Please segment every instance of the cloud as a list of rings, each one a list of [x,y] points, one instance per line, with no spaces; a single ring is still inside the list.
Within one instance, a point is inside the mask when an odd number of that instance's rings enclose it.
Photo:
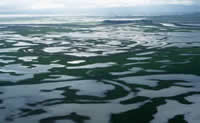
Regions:
[[[39,1],[36,3],[30,6],[30,9],[34,10],[41,9],[60,9],[65,8],[65,4],[61,3],[59,3],[51,1],[47,0],[49,1],[43,1],[45,0],[41,1],[43,0]]]
[[[49,9],[60,10],[74,10],[78,9],[78,10],[86,8],[100,8],[119,7],[135,7],[142,6],[161,5],[187,5],[200,4],[200,1],[198,0],[1,0],[0,5],[0,13],[3,11],[8,11],[6,12],[13,11],[26,11],[24,10],[33,11],[44,10],[44,11]]]
[[[93,3],[93,5],[96,5],[98,7],[103,7],[101,6],[108,7],[120,7],[124,6],[122,7],[129,6],[137,6],[152,5],[164,5],[169,4],[184,5],[190,5],[194,3],[194,1],[190,0],[103,0],[105,1],[101,0],[94,0]],[[91,1],[90,4],[92,3]]]

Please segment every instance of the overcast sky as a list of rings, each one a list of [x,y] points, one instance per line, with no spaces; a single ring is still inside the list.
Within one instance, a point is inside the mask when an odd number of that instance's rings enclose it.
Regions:
[[[139,8],[139,6],[163,6],[167,5],[180,6],[187,6],[200,5],[200,0],[0,0],[0,13],[8,13],[21,12],[25,13],[26,11],[37,12],[43,12],[48,13],[48,10],[58,11],[58,12],[61,10],[69,10],[65,13],[70,13],[69,9],[75,11],[73,10],[79,11],[85,9],[90,9],[109,8],[114,8],[119,7],[117,8],[124,7],[122,8],[127,7]]]

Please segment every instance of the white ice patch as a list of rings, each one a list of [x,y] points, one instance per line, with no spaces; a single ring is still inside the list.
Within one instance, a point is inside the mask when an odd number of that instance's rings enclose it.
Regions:
[[[144,102],[135,104],[126,105],[122,105],[118,102],[112,103],[113,102],[102,104],[59,104],[51,106],[41,106],[42,104],[33,107],[26,104],[32,104],[41,102],[53,99],[62,99],[65,97],[61,94],[65,91],[63,90],[54,90],[57,88],[67,87],[67,85],[71,89],[75,89],[80,90],[75,94],[82,95],[104,97],[106,92],[107,92],[116,88],[110,84],[105,84],[101,82],[97,82],[96,80],[82,80],[78,81],[68,81],[64,82],[50,83],[30,85],[26,85],[8,86],[0,87],[1,92],[4,92],[0,95],[3,102],[0,106],[4,106],[6,109],[1,109],[0,116],[0,121],[4,121],[7,116],[16,116],[20,113],[19,109],[25,108],[34,109],[41,108],[48,112],[43,114],[37,115],[33,115],[29,118],[25,117],[18,117],[13,121],[16,123],[24,122],[28,121],[34,123],[39,120],[43,118],[48,117],[63,116],[63,114],[69,114],[75,112],[80,115],[88,116],[92,119],[87,123],[102,123],[102,121],[106,123],[108,122],[110,117],[111,113],[119,113],[127,111],[127,110],[139,108]],[[46,92],[40,90],[51,90]]]
[[[130,71],[126,71],[124,72],[112,72],[109,74],[114,75],[125,75],[133,73]]]
[[[152,59],[152,57],[132,57],[130,58],[126,58],[129,60],[133,60],[140,61]]]
[[[192,88],[188,88],[180,87],[172,86],[174,87],[171,87],[159,90],[154,90],[140,89],[136,89],[140,91],[139,92],[138,91],[137,96],[143,96],[151,98],[167,97],[177,96],[178,95],[193,91],[198,91]]]
[[[6,63],[4,64],[10,63],[16,61],[14,60],[8,60],[0,59],[0,63]]]
[[[12,46],[31,46],[36,45],[38,44],[34,44],[25,42],[18,42]]]
[[[106,44],[110,45],[119,45],[123,44],[119,41],[111,41]]]
[[[161,72],[166,72],[164,70],[160,70],[152,69],[147,69],[144,71],[149,72],[156,72],[160,73]]]
[[[159,60],[161,61],[157,61],[155,62],[162,63],[169,63],[173,61],[169,60]]]
[[[45,48],[42,50],[48,53],[57,53],[64,52],[68,49],[70,48],[68,47],[49,47]]]
[[[127,71],[121,72],[112,72],[109,74],[114,75],[124,75],[131,74],[139,72],[143,70],[143,68],[135,67],[132,68]]]
[[[47,34],[43,37],[48,38],[61,38],[65,35],[63,34]]]
[[[20,57],[17,59],[22,60],[24,60],[22,61],[28,62],[38,59],[38,57],[36,56],[29,56],[25,57]]]
[[[178,115],[184,115],[184,119],[189,123],[199,123],[200,121],[200,111],[198,107],[200,106],[200,95],[193,95],[185,98],[187,99],[187,100],[192,102],[194,104],[181,104],[176,101],[170,100],[165,101],[167,102],[166,104],[162,105],[157,108],[158,112],[154,115],[154,119],[150,122],[153,123],[167,123],[169,119],[171,119]]]
[[[61,81],[74,79],[78,79],[78,77],[71,76],[65,75],[50,75],[48,78],[43,80],[44,81],[48,81],[46,82],[53,81]]]
[[[149,52],[138,53],[135,55],[139,56],[150,55],[156,53],[153,51]]]
[[[68,55],[80,57],[91,57],[98,56],[98,54],[89,52],[75,52],[73,53],[65,53],[65,55]]]
[[[133,84],[146,85],[151,87],[155,87],[157,86],[159,81],[162,80],[170,80],[187,82],[192,83],[189,85],[193,85],[195,87],[200,88],[200,83],[199,85],[200,80],[200,76],[193,75],[189,74],[162,74],[158,75],[153,75],[139,76],[125,77],[118,79],[125,82],[129,84]]]
[[[178,27],[174,24],[168,23],[161,23],[161,25],[168,27]]]
[[[44,73],[48,73],[50,69],[55,68],[65,67],[64,66],[64,65],[57,64],[43,65],[33,64],[34,67],[30,68],[26,66],[24,66],[20,64],[10,64],[12,65],[8,65],[1,67],[0,68],[0,72],[4,72],[0,74],[0,80],[3,81],[18,82],[18,81],[27,79],[34,78],[32,77],[36,74]],[[10,73],[21,74],[19,75],[13,75]]]
[[[86,65],[81,66],[67,67],[67,69],[88,69],[101,68],[105,68],[110,67],[114,65],[115,65],[117,64],[113,62],[110,62],[106,63],[98,63]]]
[[[68,115],[69,115],[74,112],[75,112],[79,115],[83,116],[87,116],[91,119],[87,120],[86,119],[86,123],[109,123],[110,121],[110,115],[112,114],[116,114],[125,112],[130,110],[130,109],[132,110],[140,108],[145,102],[141,102],[143,103],[138,103],[126,105],[122,105],[118,103],[114,103],[96,104],[62,104],[51,106],[45,107],[44,110],[48,112],[38,115],[33,115],[30,117],[21,117],[14,120],[14,123],[23,123],[23,122],[27,123],[31,121],[31,123],[38,123],[39,120],[50,117],[56,117],[63,116],[63,114]],[[2,112],[0,118],[1,121],[4,121],[5,116],[5,112]],[[58,119],[56,122],[57,123]]]
[[[73,61],[69,61],[66,63],[71,64],[77,64],[84,63],[86,61],[84,60],[77,60]]]
[[[0,49],[0,53],[7,53],[12,52],[16,52],[21,49],[25,48],[27,47],[20,47],[16,48],[4,48]]]
[[[81,90],[75,94],[80,95],[88,95],[92,96],[105,97],[105,92],[106,92],[110,90],[114,90],[115,87],[111,85],[105,84],[101,82],[97,82],[89,80],[84,80],[82,81],[74,82],[72,86],[69,88],[74,89],[76,89]]]

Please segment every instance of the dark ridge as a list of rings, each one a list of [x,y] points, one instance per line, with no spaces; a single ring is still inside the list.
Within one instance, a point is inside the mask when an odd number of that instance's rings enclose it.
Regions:
[[[157,107],[161,105],[166,103],[163,99],[159,98],[161,99],[153,99],[152,102],[149,102],[145,104],[139,108],[134,110],[129,110],[129,111],[117,114],[113,114],[112,113],[111,118],[110,122],[113,123],[148,123],[154,118],[153,115],[154,114],[157,112]]]
[[[173,118],[169,120],[169,123],[187,123],[184,119],[184,115],[178,115]]]
[[[58,120],[68,120],[66,119],[72,120],[77,123],[84,123],[85,120],[89,120],[90,118],[86,116],[82,116],[77,114],[77,113],[74,112],[70,114],[65,116],[60,116],[50,117],[43,119],[40,120],[40,123],[54,123]]]
[[[186,24],[188,23],[184,24],[174,23],[174,25],[179,26],[186,27],[199,28],[200,28],[200,24]]]
[[[153,23],[152,20],[119,20],[115,19],[117,20],[104,20],[103,23],[106,24],[124,24],[131,23],[144,24],[152,24]]]

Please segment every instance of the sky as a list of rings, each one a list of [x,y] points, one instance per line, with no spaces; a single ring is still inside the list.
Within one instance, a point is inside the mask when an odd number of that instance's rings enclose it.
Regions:
[[[101,13],[99,11],[103,11],[102,13],[106,13],[107,10],[108,14],[113,8],[123,8],[124,13],[128,12],[128,10],[135,11],[142,13],[154,11],[158,11],[158,10],[162,12],[162,8],[161,10],[160,7],[164,7],[166,12],[170,10],[171,8],[170,13],[172,11],[176,12],[177,8],[182,9],[179,11],[187,11],[183,9],[188,7],[187,12],[193,11],[199,11],[198,7],[200,4],[200,0],[1,0],[0,3],[0,14],[43,14],[41,13],[50,14],[72,14],[70,15],[81,13],[92,13],[94,14],[97,10],[97,13]],[[119,9],[115,9],[116,13],[122,11]],[[194,6],[198,9],[195,10],[193,6]],[[124,8],[128,8],[127,10]],[[158,8],[157,10],[154,9]],[[93,10],[93,12],[90,11]],[[106,12],[105,10],[106,7]],[[169,8],[168,10],[166,9]]]

